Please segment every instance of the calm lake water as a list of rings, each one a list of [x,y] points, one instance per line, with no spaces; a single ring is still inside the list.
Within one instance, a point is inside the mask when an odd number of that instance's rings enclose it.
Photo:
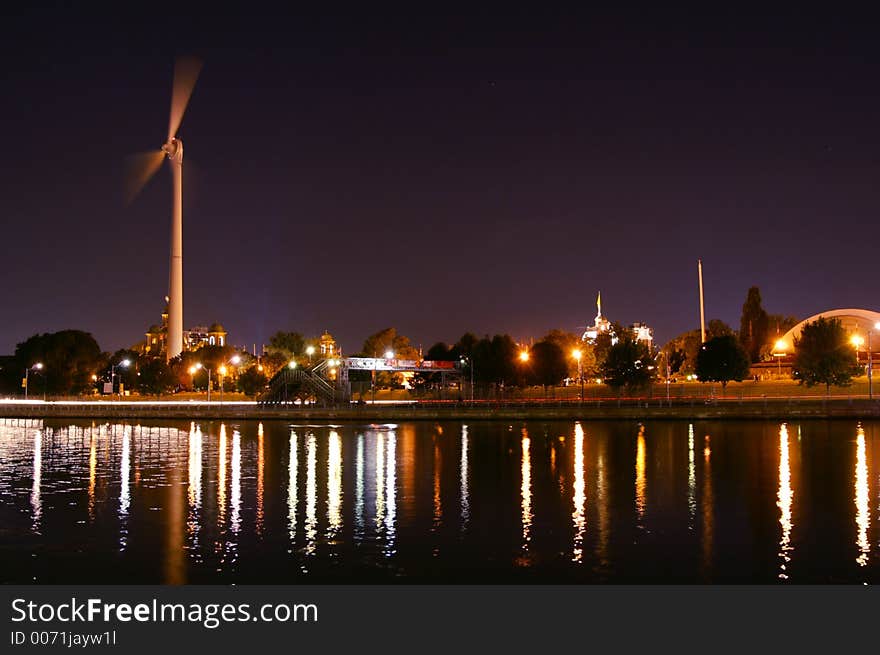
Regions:
[[[298,425],[278,421],[109,423],[0,420],[0,583],[292,583],[297,582],[808,583],[880,583],[880,423],[847,421],[763,422],[482,422],[404,423],[393,425]]]

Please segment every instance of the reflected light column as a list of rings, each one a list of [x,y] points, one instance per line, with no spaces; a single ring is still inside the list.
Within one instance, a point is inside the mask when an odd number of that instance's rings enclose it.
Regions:
[[[466,531],[469,520],[470,508],[469,509],[468,450],[468,425],[462,425],[461,444],[460,478],[461,516],[461,528],[462,532]]]
[[[688,433],[688,494],[687,498],[689,523],[688,524],[689,531],[694,529],[696,510],[696,477],[695,462],[694,439],[694,428],[693,424],[689,424]]]
[[[130,426],[126,425],[123,429],[122,447],[120,469],[120,479],[121,483],[119,512],[120,524],[120,550],[125,550],[127,543],[127,519],[130,503]]]
[[[867,566],[870,550],[870,544],[868,538],[868,530],[870,526],[869,492],[868,487],[868,470],[867,466],[865,433],[861,423],[857,429],[857,441],[854,495],[854,500],[856,507],[856,520],[857,533],[856,544],[860,553],[856,560],[859,566]]]
[[[789,578],[787,567],[791,559],[790,553],[793,549],[791,545],[793,491],[791,485],[791,474],[788,426],[783,423],[780,427],[779,437],[780,441],[779,487],[777,497],[777,506],[780,511],[780,518],[781,534],[779,555],[781,559],[779,578],[785,580]]]
[[[94,521],[95,515],[95,497],[96,475],[97,458],[96,451],[96,439],[93,428],[89,432],[90,447],[89,448],[89,473],[88,496],[88,513],[90,522]]]
[[[363,538],[365,529],[364,522],[364,434],[358,434],[357,439],[356,464],[356,479],[355,484],[356,488],[355,507],[355,538],[359,541]]]
[[[193,422],[190,427],[189,442],[188,471],[188,491],[189,517],[187,523],[187,530],[193,551],[197,551],[199,529],[202,486],[202,461],[203,437],[200,427]]]
[[[298,447],[297,446],[298,436],[296,432],[291,430],[289,441],[289,460],[288,467],[289,471],[288,490],[288,530],[291,549],[295,548],[295,541],[297,518],[296,520],[297,500]]]
[[[644,518],[646,509],[646,454],[645,429],[642,424],[639,428],[637,440],[636,465],[635,498],[635,503],[637,515],[637,527],[642,528],[642,522]]]
[[[37,430],[34,435],[32,488],[31,492],[30,501],[32,509],[32,529],[35,533],[39,533],[41,525],[42,505],[41,497],[42,441],[42,430]]]
[[[437,532],[442,525],[442,499],[441,488],[442,466],[442,455],[439,444],[435,435],[433,454],[433,503],[432,532]],[[435,556],[437,551],[435,546]]]
[[[231,509],[231,529],[233,533],[238,533],[240,526],[241,504],[241,435],[238,429],[233,429],[232,450],[231,477],[231,493],[230,497]]]
[[[389,431],[387,435],[387,455],[386,460],[387,472],[385,477],[386,483],[386,514],[385,518],[386,540],[386,548],[385,552],[386,556],[392,556],[395,552],[396,520],[396,435],[394,431]]]
[[[256,506],[255,529],[258,535],[262,535],[264,523],[264,468],[265,464],[264,455],[264,433],[263,424],[259,422],[258,427],[257,459]]]
[[[376,472],[375,511],[375,521],[377,533],[381,532],[384,526],[385,510],[384,490],[385,486],[384,478],[385,474],[384,451],[384,435],[380,431],[376,436],[376,463],[375,468]]]
[[[522,550],[528,552],[529,545],[531,537],[530,531],[533,518],[531,502],[531,473],[530,450],[530,439],[526,428],[523,428],[521,442],[521,495],[522,527]]]
[[[577,422],[575,426],[575,441],[574,446],[575,452],[574,465],[573,500],[574,509],[572,515],[574,530],[574,537],[572,561],[579,564],[583,563],[583,542],[586,524],[585,468],[584,451],[584,432],[581,423]]]
[[[218,458],[217,504],[218,508],[217,514],[218,525],[221,529],[225,524],[226,498],[226,453],[227,445],[226,428],[225,424],[221,424],[220,428]]]
[[[328,452],[328,493],[327,510],[328,522],[327,539],[333,539],[342,526],[342,459],[341,440],[339,435],[335,430],[331,430],[329,437]]]
[[[316,457],[317,444],[315,434],[311,432],[307,434],[306,443],[306,508],[305,531],[306,542],[305,553],[310,555],[314,554],[316,548],[317,524],[316,504],[317,498]]]

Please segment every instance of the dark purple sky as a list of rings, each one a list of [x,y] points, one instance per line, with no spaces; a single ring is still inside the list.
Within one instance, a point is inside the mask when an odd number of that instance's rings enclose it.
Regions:
[[[3,238],[1,353],[34,333],[74,327],[92,332],[106,351],[133,344],[159,316],[167,290],[171,178],[164,168],[129,208],[121,202],[124,156],[160,146],[165,139],[174,55],[197,54],[206,62],[179,134],[186,146],[184,234],[185,325],[224,322],[234,344],[261,344],[279,328],[313,334],[329,328],[349,353],[358,350],[365,336],[391,324],[425,347],[438,340],[453,341],[466,330],[537,338],[553,327],[575,330],[592,320],[597,289],[610,320],[651,323],[660,343],[698,324],[696,259],[703,258],[708,316],[737,324],[748,286],[760,285],[767,311],[803,317],[831,307],[879,307],[874,240],[880,204],[880,101],[876,31],[867,16],[645,14],[371,15],[221,14],[216,10],[169,13],[160,4],[135,4],[142,15],[87,14],[49,6],[3,15]]]

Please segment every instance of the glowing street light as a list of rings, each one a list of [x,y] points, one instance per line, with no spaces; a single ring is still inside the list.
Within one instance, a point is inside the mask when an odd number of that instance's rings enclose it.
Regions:
[[[529,361],[529,356],[530,358],[529,352],[526,350],[521,350],[519,354],[519,360],[524,363]]]
[[[777,358],[778,368],[778,377],[781,377],[781,359],[785,357],[786,353],[787,345],[784,340],[781,339],[776,341],[774,345],[774,351],[773,356]]]
[[[308,355],[309,359],[309,365],[311,365],[312,361],[312,356],[314,355],[315,351],[315,347],[311,345],[309,345],[306,349],[306,354]]]
[[[857,334],[853,334],[850,340],[851,344],[854,346],[856,353],[856,360],[858,366],[859,358],[859,351],[864,342],[864,340],[861,336]]]
[[[572,357],[577,361],[578,369],[578,377],[580,382],[581,388],[580,399],[582,403],[584,399],[584,383],[582,367],[582,356],[583,354],[581,350],[576,348],[572,352]]]
[[[29,373],[33,370],[36,371],[40,371],[44,368],[42,362],[38,362],[33,365],[25,369],[25,376],[23,384],[25,391],[25,400],[27,400],[28,396]]]
[[[222,396],[224,388],[224,378],[228,371],[226,364],[232,364],[237,366],[241,362],[241,358],[239,355],[235,355],[226,362],[222,364],[218,367],[217,371],[220,375],[220,401],[222,404]]]
[[[395,354],[392,349],[388,349],[384,354],[385,358],[388,359],[394,359],[395,355]]]
[[[119,362],[111,365],[111,393],[115,388],[115,369],[121,367],[126,368],[131,365],[131,360],[127,359],[124,359]],[[120,395],[121,397],[121,390]]]

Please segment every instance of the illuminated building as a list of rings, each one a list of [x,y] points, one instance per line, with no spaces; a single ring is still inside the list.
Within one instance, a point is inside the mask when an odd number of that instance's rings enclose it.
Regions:
[[[221,324],[215,322],[208,327],[200,326],[193,327],[183,332],[183,346],[185,351],[193,351],[205,345],[218,346],[227,346],[227,332]],[[143,354],[159,357],[165,354],[167,349],[168,319],[168,306],[167,303],[162,315],[161,325],[153,325],[145,332],[145,339],[141,348]]]
[[[601,292],[599,292],[597,299],[597,314],[594,320],[594,325],[586,329],[582,336],[582,341],[586,341],[593,342],[599,335],[607,332],[611,333],[612,339],[612,343],[616,343],[617,339],[613,332],[611,324],[602,314],[601,309]]]
[[[611,340],[612,344],[616,344],[618,340],[617,336],[610,321],[602,315],[601,306],[601,293],[598,294],[597,301],[597,314],[594,320],[594,324],[586,329],[581,338],[585,342],[593,343],[600,334],[607,333],[611,334]],[[632,324],[629,328],[633,338],[637,341],[645,343],[650,350],[653,343],[653,330],[647,325],[641,322],[637,322]]]
[[[333,358],[341,354],[338,350],[337,343],[330,333],[325,331],[320,338],[320,349],[321,357],[326,359],[329,358]]]

